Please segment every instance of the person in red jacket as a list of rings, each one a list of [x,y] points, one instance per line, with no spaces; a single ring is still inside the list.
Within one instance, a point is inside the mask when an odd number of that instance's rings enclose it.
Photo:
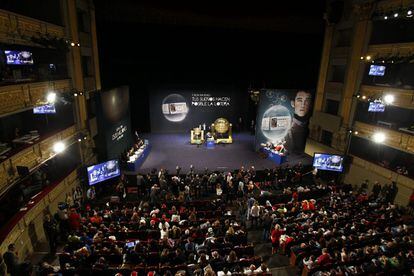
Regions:
[[[71,230],[73,230],[78,231],[80,227],[80,222],[81,218],[80,216],[76,211],[76,209],[72,208],[68,218],[68,220]]]
[[[272,254],[275,254],[277,251],[279,247],[280,239],[281,235],[285,232],[281,228],[279,224],[276,224],[274,228],[271,233],[272,249]]]
[[[322,250],[322,254],[318,257],[316,261],[318,265],[322,266],[327,264],[330,263],[331,263],[331,257],[328,252],[327,248],[323,248]]]

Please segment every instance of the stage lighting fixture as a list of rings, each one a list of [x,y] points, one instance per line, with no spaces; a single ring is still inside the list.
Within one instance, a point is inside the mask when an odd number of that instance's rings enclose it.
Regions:
[[[394,13],[394,18],[397,18],[399,14],[398,13]]]
[[[79,47],[80,47],[80,43],[75,44]]]
[[[365,58],[362,56],[359,58],[362,60]]]
[[[77,97],[79,95],[76,93],[74,93],[74,97]]]
[[[361,96],[360,92],[359,94],[358,92],[356,95],[356,99],[357,97],[359,99]]]
[[[54,92],[49,92],[47,95],[46,99],[48,103],[55,103],[56,99],[56,93]]]
[[[78,141],[79,142],[81,142],[83,140],[79,138]]]
[[[56,142],[53,146],[53,151],[57,154],[63,152],[66,148],[65,144],[62,142]]]
[[[394,101],[394,96],[390,94],[388,94],[383,97],[385,98],[383,98],[385,103],[388,104],[392,104]]]
[[[359,132],[358,131],[354,131],[354,135],[358,135]]]
[[[413,13],[412,10],[408,10],[407,13],[407,17],[412,17]]]
[[[385,134],[381,132],[376,132],[378,133],[374,133],[372,137],[374,142],[377,143],[383,143],[386,139],[386,138]]]
[[[371,60],[371,56],[366,56],[366,60]]]
[[[73,42],[72,41],[70,45],[73,47],[75,46],[75,43]]]
[[[364,94],[362,97],[363,101],[364,100],[367,98]]]
[[[388,18],[388,16],[385,15],[384,18],[386,21]]]

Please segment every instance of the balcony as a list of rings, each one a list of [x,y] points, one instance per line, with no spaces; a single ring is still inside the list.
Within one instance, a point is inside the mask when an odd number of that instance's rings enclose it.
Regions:
[[[386,135],[386,139],[384,143],[386,145],[393,148],[410,153],[410,154],[414,154],[414,135],[412,135],[385,128],[356,121],[354,125],[354,130],[358,132],[358,137],[360,137],[371,140],[371,138],[375,132],[382,132]]]
[[[332,49],[332,52],[331,57],[334,58],[347,58],[350,50],[350,47],[336,47]]]
[[[68,140],[72,140],[77,133],[75,125],[70,127],[59,132],[49,136],[43,137],[36,143],[24,148],[6,159],[1,161],[0,166],[0,194],[3,194],[19,177],[16,172],[16,166],[26,166],[30,170],[34,168],[49,158],[53,154],[52,149],[53,145],[55,141]]]
[[[48,35],[54,37],[61,38],[65,38],[65,32],[64,27],[45,22],[28,17],[4,10],[0,10],[0,42],[9,44],[36,45],[29,39],[32,37],[38,37],[41,35]]]
[[[381,96],[388,93],[393,94],[395,99],[392,105],[403,108],[414,109],[414,90],[402,89],[395,88],[389,87],[377,86],[365,85],[361,85],[360,93],[368,97],[376,97]]]
[[[68,91],[71,89],[71,84],[69,79],[65,79],[67,80],[63,80],[48,82],[42,82],[25,84],[21,84],[4,86],[0,87],[0,117],[3,116],[21,111],[31,108],[39,101],[43,101],[46,94],[50,89],[58,93]]]
[[[343,87],[343,83],[339,82],[327,82],[325,88],[325,92],[328,93],[335,95],[341,95],[342,93]]]
[[[409,42],[407,43],[401,43],[379,44],[375,44],[369,45],[367,52],[367,55],[370,55],[375,61],[375,57],[394,56],[407,56],[411,55],[414,49],[414,42]]]

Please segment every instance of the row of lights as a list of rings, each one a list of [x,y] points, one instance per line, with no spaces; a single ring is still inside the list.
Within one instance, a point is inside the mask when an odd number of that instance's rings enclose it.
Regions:
[[[399,63],[413,63],[414,61],[414,55],[402,56],[394,56],[380,57],[376,57],[375,61],[372,56],[368,55],[366,56],[361,56],[360,59],[365,62],[370,63],[378,63],[387,64],[392,63],[390,64]]]
[[[401,17],[405,17],[409,18],[413,17],[413,11],[411,8],[405,11],[398,12],[398,11],[393,12],[389,14],[385,14],[383,15],[383,19],[386,20],[394,18],[395,19]]]
[[[376,143],[381,143],[385,142],[386,138],[386,135],[382,132],[376,132],[371,136],[372,140]],[[350,134],[357,135],[360,133],[357,131],[349,130],[348,133]]]
[[[358,94],[355,95],[356,98],[362,100],[367,100],[368,102],[375,101],[379,101],[383,102],[388,105],[392,104],[395,100],[395,99],[394,95],[390,94],[386,94],[386,95],[379,99],[373,99],[369,97],[365,96],[367,95],[362,95],[358,93]]]
[[[78,42],[77,42],[66,40],[66,43],[70,45],[72,47],[76,47],[74,46],[80,47],[80,43]]]
[[[66,150],[67,146],[64,142],[61,141],[57,141],[59,142],[54,143],[53,148],[54,153],[57,154],[64,152]],[[78,142],[82,142],[83,140],[87,140],[87,136],[83,134],[79,136],[77,140]]]
[[[46,99],[47,103],[52,104],[56,102],[57,98],[57,94],[54,92],[50,92],[46,95]],[[74,97],[82,96],[86,93],[82,91],[74,91],[72,94]]]

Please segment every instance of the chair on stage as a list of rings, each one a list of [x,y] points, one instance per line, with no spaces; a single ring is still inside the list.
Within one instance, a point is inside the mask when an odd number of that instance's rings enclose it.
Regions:
[[[204,143],[204,130],[203,130],[198,127],[197,127],[191,130],[191,138],[190,140],[191,144],[195,144],[199,145]]]

